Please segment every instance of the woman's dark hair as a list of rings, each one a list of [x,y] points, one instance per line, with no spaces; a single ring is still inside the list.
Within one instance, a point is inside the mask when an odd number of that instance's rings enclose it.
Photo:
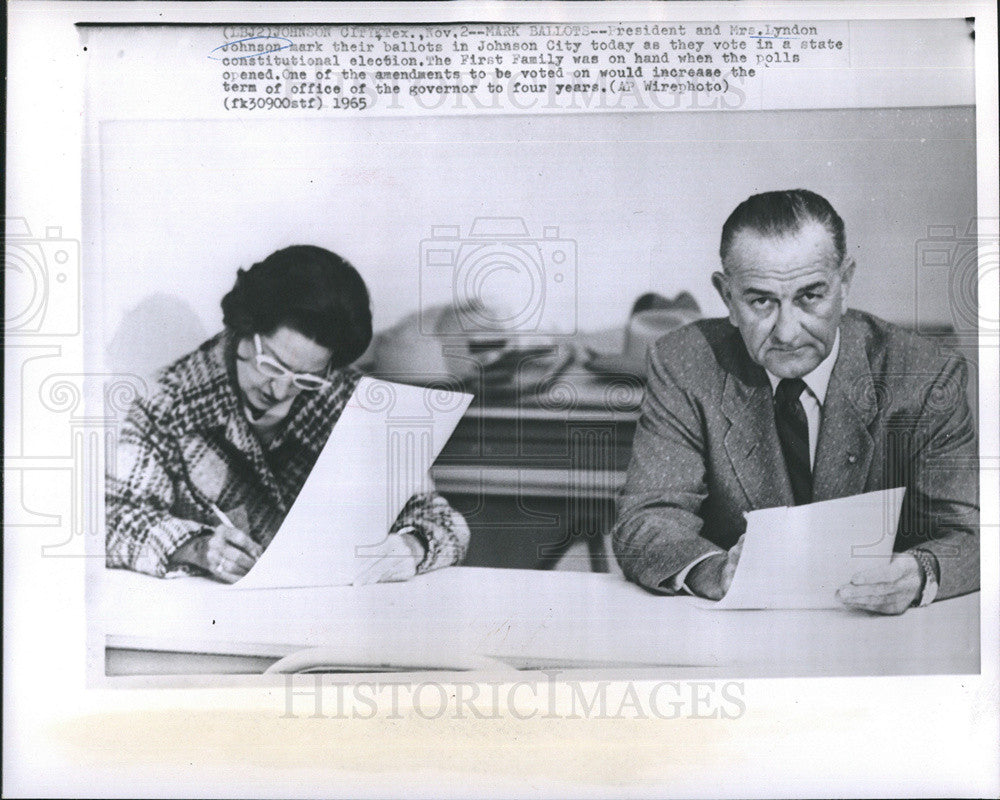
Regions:
[[[356,360],[367,348],[372,338],[372,322],[369,293],[363,279],[351,264],[336,254],[317,246],[296,245],[275,252],[248,270],[238,270],[236,283],[221,301],[224,324],[241,337],[271,333],[280,326],[287,326],[332,351],[332,368],[340,368]]]

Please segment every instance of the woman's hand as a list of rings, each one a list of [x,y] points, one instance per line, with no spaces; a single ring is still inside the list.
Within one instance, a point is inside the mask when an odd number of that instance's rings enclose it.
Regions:
[[[263,548],[241,530],[225,525],[218,525],[210,535],[204,535],[192,540],[178,550],[174,557],[173,561],[186,563],[207,571],[215,579],[228,583],[233,583],[247,573],[263,552]]]
[[[383,542],[370,548],[365,556],[373,560],[353,582],[355,586],[379,582],[402,581],[408,580],[416,575],[417,566],[425,555],[424,546],[414,534],[403,531],[399,531],[388,535]]]

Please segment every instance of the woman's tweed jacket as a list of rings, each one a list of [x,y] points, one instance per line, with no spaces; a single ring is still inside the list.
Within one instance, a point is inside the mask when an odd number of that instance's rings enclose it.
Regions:
[[[158,373],[152,392],[134,403],[119,431],[116,452],[109,458],[106,488],[107,566],[127,568],[161,577],[172,571],[169,558],[182,544],[220,523],[211,510],[211,502],[226,511],[242,508],[248,521],[247,533],[266,547],[302,487],[361,375],[353,367],[334,372],[330,388],[297,395],[284,425],[266,447],[251,428],[237,394],[233,360],[235,336],[226,330]],[[464,519],[435,491],[413,495],[392,526],[393,531],[412,525],[428,552],[418,566],[418,573],[461,562],[468,546],[469,530]]]

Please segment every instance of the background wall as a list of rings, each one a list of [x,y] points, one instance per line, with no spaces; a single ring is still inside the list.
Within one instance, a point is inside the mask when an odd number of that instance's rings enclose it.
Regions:
[[[710,284],[721,225],[735,205],[753,192],[805,186],[826,196],[846,220],[849,248],[859,263],[851,304],[897,322],[952,323],[947,270],[916,272],[916,253],[930,226],[955,226],[963,232],[976,213],[974,111],[963,108],[697,113],[267,122],[108,122],[101,126],[101,263],[86,265],[100,280],[106,348],[117,353],[134,341],[135,323],[144,321],[164,363],[222,326],[219,300],[232,284],[237,267],[248,267],[280,246],[311,242],[343,254],[362,272],[373,294],[376,328],[383,328],[419,307],[420,244],[436,225],[460,226],[464,236],[477,216],[521,216],[534,236],[550,225],[577,244],[576,296],[552,297],[558,319],[584,330],[623,324],[632,302],[642,291],[692,292],[708,316],[724,311]]]

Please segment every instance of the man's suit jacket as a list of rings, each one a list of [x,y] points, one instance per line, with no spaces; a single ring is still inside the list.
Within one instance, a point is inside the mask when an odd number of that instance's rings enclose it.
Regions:
[[[663,336],[650,351],[647,388],[612,542],[625,576],[650,589],[666,592],[665,582],[700,555],[733,546],[745,530],[744,511],[793,504],[793,497],[775,426],[771,385],[763,368],[750,359],[739,331],[724,318],[699,321]],[[841,320],[841,346],[824,402],[814,467],[814,502],[899,486],[908,488],[894,547],[899,552],[917,545],[936,554],[940,567],[939,599],[968,592],[979,588],[979,531],[977,442],[966,393],[967,367],[958,355],[941,351],[935,344],[868,314],[849,310]]]

